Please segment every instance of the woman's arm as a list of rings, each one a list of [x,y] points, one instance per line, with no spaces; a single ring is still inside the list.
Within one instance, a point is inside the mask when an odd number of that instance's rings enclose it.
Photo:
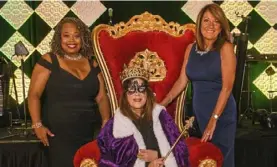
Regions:
[[[234,81],[235,77],[236,67],[236,57],[235,57],[233,45],[230,43],[225,43],[222,48],[221,51],[221,60],[222,80],[222,88],[215,108],[213,114],[215,114],[219,116],[221,115],[224,109],[232,91]]]
[[[105,124],[109,119],[110,117],[110,105],[108,97],[106,91],[103,77],[101,71],[98,75],[99,84],[100,84],[99,92],[96,98],[96,101],[98,105],[102,120],[102,128]]]
[[[184,60],[181,71],[179,77],[174,84],[172,88],[166,96],[161,102],[160,104],[164,106],[166,106],[171,103],[173,99],[174,99],[184,90],[187,85],[188,81],[188,79],[186,75],[186,67],[188,60],[189,55],[192,47],[192,44],[190,44],[187,48],[185,52],[185,55]]]
[[[34,127],[37,136],[44,144],[45,145],[49,145],[47,137],[47,133],[52,136],[53,135],[48,129],[43,127],[41,121],[41,104],[40,99],[50,75],[51,71],[48,69],[38,64],[36,64],[32,73],[31,81],[30,86],[28,97],[28,106],[30,114],[32,121],[33,129]],[[49,55],[43,55],[42,58],[50,62],[51,62],[51,59]]]
[[[211,140],[214,132],[215,127],[217,120],[215,117],[220,117],[220,116],[224,110],[224,109],[232,91],[234,81],[235,77],[236,67],[236,58],[234,53],[234,49],[232,44],[228,42],[225,42],[221,49],[220,53],[221,55],[221,62],[222,82],[222,88],[219,95],[217,102],[212,115],[209,122],[203,135],[202,140],[203,141]],[[209,134],[210,135],[205,135],[205,134]]]

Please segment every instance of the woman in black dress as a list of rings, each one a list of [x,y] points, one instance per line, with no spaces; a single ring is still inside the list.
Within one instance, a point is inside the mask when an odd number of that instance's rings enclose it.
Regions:
[[[105,90],[104,81],[100,69],[96,66],[96,62],[91,60],[92,52],[92,44],[89,30],[83,22],[76,18],[64,18],[57,26],[51,44],[51,52],[42,56],[35,66],[32,75],[28,99],[28,104],[30,113],[32,120],[32,126],[36,135],[48,149],[49,157],[49,165],[52,167],[68,167],[73,166],[73,157],[78,148],[84,144],[93,140],[94,124],[96,121],[96,106],[97,104],[102,118],[102,127],[110,117],[109,102]]]

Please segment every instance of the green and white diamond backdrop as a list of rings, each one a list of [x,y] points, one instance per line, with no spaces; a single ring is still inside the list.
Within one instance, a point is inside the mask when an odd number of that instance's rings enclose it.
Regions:
[[[240,32],[243,28],[242,20],[236,16],[236,12],[242,15],[248,15],[252,17],[249,23],[249,43],[248,48],[250,53],[254,55],[265,54],[277,54],[277,1],[212,1],[208,0],[204,1],[140,1],[135,2],[129,1],[123,1],[119,2],[113,1],[61,1],[57,0],[37,1],[9,0],[11,1],[0,1],[0,56],[3,56],[13,62],[13,72],[16,78],[16,82],[19,92],[19,103],[23,102],[21,87],[21,76],[20,63],[16,60],[11,59],[14,54],[14,46],[18,41],[22,41],[29,51],[29,55],[24,60],[26,88],[26,95],[28,90],[32,69],[39,57],[49,51],[49,44],[54,32],[53,29],[62,18],[68,16],[79,17],[91,30],[97,25],[101,23],[108,23],[109,20],[107,8],[113,8],[113,24],[122,21],[127,21],[134,15],[140,14],[146,11],[155,14],[159,14],[167,21],[174,21],[182,24],[195,22],[198,13],[203,6],[210,3],[218,3],[225,12],[230,24],[232,32]],[[271,75],[271,83],[269,76],[266,75],[265,70],[270,66],[277,70],[275,66],[267,62],[260,62],[254,64],[251,69],[251,79],[252,83],[251,87],[256,91],[255,98],[261,105],[270,98],[268,93],[268,89],[277,90],[277,74]],[[10,89],[11,97],[16,98],[12,89]],[[273,96],[277,96],[277,92]]]

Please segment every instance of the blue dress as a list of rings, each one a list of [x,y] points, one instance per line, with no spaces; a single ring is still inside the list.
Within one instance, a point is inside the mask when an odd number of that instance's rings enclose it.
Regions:
[[[222,86],[221,59],[220,52],[216,51],[210,51],[205,54],[201,55],[196,52],[196,44],[194,44],[191,49],[186,68],[186,74],[189,79],[192,83],[193,93],[193,110],[197,120],[200,129],[202,134],[203,133],[216,105]],[[234,167],[234,145],[236,126],[236,104],[233,95],[230,95],[222,114],[217,122],[216,128],[211,142],[218,146],[222,152],[224,156],[224,167]]]

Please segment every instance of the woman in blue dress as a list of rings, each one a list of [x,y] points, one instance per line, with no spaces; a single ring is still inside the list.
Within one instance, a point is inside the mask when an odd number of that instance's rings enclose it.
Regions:
[[[185,53],[185,55],[182,69],[179,77],[170,91],[160,104],[166,106],[175,98],[179,95],[181,91],[185,89],[189,80],[192,82],[193,90],[193,109],[199,125],[202,135],[202,142],[210,141],[220,148],[224,156],[224,167],[234,167],[234,145],[236,126],[236,106],[232,91],[235,75],[236,63],[236,59],[233,46],[230,42],[230,35],[228,21],[222,9],[216,4],[209,4],[202,9],[198,15],[196,26],[196,43],[189,45]]]

